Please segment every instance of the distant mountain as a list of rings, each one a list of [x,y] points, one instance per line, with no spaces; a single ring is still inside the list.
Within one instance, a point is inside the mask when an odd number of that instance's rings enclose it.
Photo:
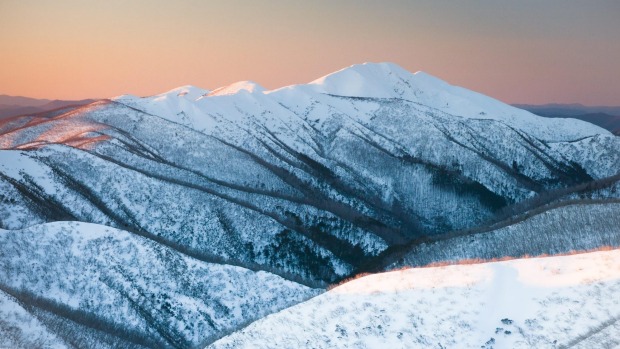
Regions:
[[[533,112],[547,113],[551,114],[569,116],[573,115],[588,114],[603,113],[611,115],[620,115],[620,106],[586,106],[577,103],[567,104],[550,103],[550,104],[535,105],[525,104],[514,104],[513,106]]]
[[[317,297],[262,319],[241,330],[210,345],[207,349],[274,348],[491,348],[617,348],[620,343],[620,305],[617,301],[617,293],[620,286],[620,250],[614,250],[572,255],[485,263],[408,269],[361,277],[334,288]]]
[[[48,99],[39,99],[27,97],[17,96],[11,96],[2,94],[4,95],[0,95],[0,105],[9,105],[17,107],[40,107],[52,101]]]
[[[95,347],[116,347],[115,343],[183,348],[210,343],[261,316],[317,294],[326,287],[364,270],[383,270],[388,257],[453,237],[455,251],[484,248],[484,244],[469,245],[481,232],[494,231],[556,208],[593,201],[611,210],[619,197],[620,139],[601,127],[580,120],[545,118],[445,82],[422,72],[411,73],[391,63],[354,65],[309,83],[269,91],[252,82],[244,81],[210,91],[187,85],[151,97],[121,96],[78,107],[0,120],[0,229],[7,243],[0,244],[0,255],[7,256],[0,268],[0,288],[10,302],[27,305],[21,310],[59,324],[61,342],[70,343],[77,328],[93,331]],[[175,274],[195,275],[189,259],[213,271],[205,278],[220,278],[213,265],[231,271],[216,285],[196,285],[190,280],[171,286],[176,277],[156,272],[170,267]],[[576,246],[600,247],[616,240],[585,241],[577,234],[559,242],[565,248]],[[49,245],[56,245],[54,253],[38,253],[30,257],[34,270],[17,269],[11,260],[34,251],[46,251]],[[237,287],[248,294],[240,308],[224,301],[227,290]],[[283,286],[281,303],[260,295],[273,281]],[[106,229],[111,229],[94,243],[80,242],[92,230]],[[35,281],[51,273],[66,282],[41,284]],[[531,249],[537,253],[554,253],[555,244],[546,243]],[[141,269],[135,258],[153,262],[153,275]],[[56,221],[81,222],[78,227],[49,225]],[[122,251],[117,259],[95,258],[92,254],[115,255],[116,248]],[[126,323],[129,333],[113,335],[120,323]],[[132,333],[157,342],[131,342]],[[580,220],[573,224],[588,231],[590,220]],[[73,315],[89,313],[87,322]],[[502,255],[511,253],[510,246],[502,246]],[[93,265],[110,272],[92,272]],[[63,263],[75,263],[63,270]],[[80,254],[87,244],[89,253]]]
[[[537,105],[515,104],[515,106],[541,116],[559,118],[573,118],[589,122],[602,127],[617,135],[620,135],[620,107],[594,106],[584,106],[580,104],[555,104]]]
[[[25,97],[2,95],[0,95],[0,120],[6,118],[22,115],[39,113],[67,107],[75,107],[85,105],[96,101],[95,99],[73,100],[59,100],[37,99]]]

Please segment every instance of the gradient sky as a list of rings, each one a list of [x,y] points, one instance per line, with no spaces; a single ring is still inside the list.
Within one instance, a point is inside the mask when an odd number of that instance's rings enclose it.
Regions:
[[[240,80],[253,80],[268,88],[306,82],[355,63],[391,61],[411,71],[422,70],[448,81],[489,95],[509,103],[577,102],[590,105],[620,105],[620,1],[519,0],[433,1],[327,1],[267,0],[263,1],[151,0],[0,0],[0,94],[21,95],[39,98],[73,99],[107,97],[123,94],[150,95],[188,84],[211,89]]]

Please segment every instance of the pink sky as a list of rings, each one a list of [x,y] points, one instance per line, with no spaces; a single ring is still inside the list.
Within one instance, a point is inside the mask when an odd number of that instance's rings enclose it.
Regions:
[[[482,0],[454,3],[431,1],[316,1],[304,3],[285,0],[249,1],[184,1],[138,0],[128,1],[0,0],[0,94],[19,95],[41,98],[73,99],[108,97],[126,93],[150,95],[188,84],[212,89],[241,80],[253,80],[268,88],[306,82],[355,63],[391,61],[411,71],[422,70],[454,84],[478,91],[509,103],[577,102],[590,105],[620,105],[620,1],[579,2],[554,0],[542,1],[526,0],[517,2]]]

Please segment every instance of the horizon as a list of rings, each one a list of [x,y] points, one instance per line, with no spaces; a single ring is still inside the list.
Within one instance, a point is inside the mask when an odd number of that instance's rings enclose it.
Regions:
[[[523,106],[542,106],[578,107],[595,108],[620,108],[620,105],[588,105],[576,102],[557,103],[555,102],[549,102],[545,103],[536,104],[526,103],[505,103],[516,107]],[[137,97],[144,98],[167,93],[167,92],[186,87],[191,87],[203,89],[211,92],[244,82],[248,82],[256,84],[261,87],[264,87],[258,82],[246,80],[241,80],[230,84],[213,88],[206,88],[202,86],[190,85],[182,85],[170,88],[166,90],[150,95],[137,96]],[[316,79],[303,83],[297,83],[289,85],[281,86],[271,89],[267,89],[263,92],[269,92],[285,88],[294,86],[310,84],[317,80],[346,69],[351,68],[357,65],[374,64],[396,64],[392,62],[366,62],[356,64],[337,70],[316,78]],[[61,101],[64,101],[60,99],[40,98],[35,98],[27,96],[23,96],[11,95],[0,93],[0,97],[19,98],[23,98],[50,101],[48,102]],[[117,95],[118,96],[84,98],[79,100],[72,100],[77,102],[83,100],[101,100],[115,98],[123,95]],[[429,74],[423,71],[417,71],[409,73],[413,74],[422,73],[429,75]]]
[[[216,3],[187,0],[178,2],[152,1],[85,3],[76,0],[58,1],[45,0],[37,2],[0,1],[0,42],[4,49],[5,63],[0,66],[0,94],[44,99],[77,100],[89,98],[108,98],[124,94],[153,95],[187,84],[212,89],[243,80],[255,81],[269,90],[304,83],[351,65],[369,61],[394,62],[410,72],[424,71],[451,84],[473,90],[510,104],[581,104],[585,106],[611,106],[618,105],[620,44],[614,35],[620,31],[620,3],[605,1],[589,4],[562,1],[506,3],[484,0],[448,5],[425,1],[410,2],[397,0],[387,5],[375,2],[361,3],[349,0],[332,3],[318,2],[301,4],[272,0],[258,4],[244,1]]]

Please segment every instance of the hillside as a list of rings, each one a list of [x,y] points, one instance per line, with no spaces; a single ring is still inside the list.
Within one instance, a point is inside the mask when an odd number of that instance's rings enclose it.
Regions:
[[[434,263],[456,263],[469,260],[488,260],[507,257],[518,258],[528,256],[551,255],[594,249],[604,246],[620,248],[620,201],[602,203],[595,201],[564,205],[544,211],[510,223],[497,229],[455,236],[431,242],[423,242],[397,251],[384,257],[381,262],[389,269],[411,266],[422,266]]]
[[[620,345],[619,327],[620,307],[615,297],[620,288],[620,250],[613,250],[565,256],[516,260],[491,263],[408,269],[367,276],[346,283],[310,300],[259,320],[246,328],[206,347],[211,349],[238,348],[494,348],[610,348]]]
[[[263,271],[255,271],[218,263],[207,263],[187,256],[149,240],[127,232],[104,226],[75,222],[55,222],[15,231],[0,230],[0,320],[1,346],[16,348],[51,347],[64,348],[119,348],[191,348],[210,341],[252,320],[312,297],[320,292]]]

